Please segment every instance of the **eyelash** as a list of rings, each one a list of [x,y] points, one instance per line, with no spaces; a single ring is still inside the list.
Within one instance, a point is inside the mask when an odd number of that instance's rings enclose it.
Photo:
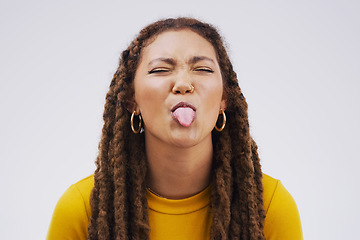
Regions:
[[[206,68],[202,68],[198,69],[195,69],[195,71],[202,71],[211,73],[215,72],[213,70]]]
[[[165,72],[169,72],[169,70],[163,69],[156,69],[148,71],[148,74],[161,73]]]

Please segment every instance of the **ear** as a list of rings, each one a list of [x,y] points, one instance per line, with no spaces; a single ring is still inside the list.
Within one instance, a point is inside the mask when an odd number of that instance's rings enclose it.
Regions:
[[[221,110],[225,111],[226,109],[226,100],[224,99],[222,99],[220,105],[220,110]]]
[[[126,100],[124,105],[123,105],[130,114],[132,114],[135,110],[135,114],[138,115],[140,114],[140,109],[135,99],[135,95],[133,92],[133,94],[126,96]]]
[[[141,112],[140,113],[140,108],[136,102],[132,102],[128,104],[126,108],[131,115],[135,110],[135,115],[139,115]]]
[[[134,110],[136,115],[140,115],[141,113],[139,105],[135,103],[135,109]]]

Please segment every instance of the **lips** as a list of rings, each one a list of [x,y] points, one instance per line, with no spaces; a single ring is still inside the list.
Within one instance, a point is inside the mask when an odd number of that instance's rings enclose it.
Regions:
[[[196,109],[191,103],[185,102],[180,102],[178,103],[171,108],[171,112],[173,112],[178,108],[182,107],[185,108],[187,107],[193,109],[195,112],[196,110]]]
[[[175,119],[181,126],[188,127],[191,125],[195,118],[196,114],[196,109],[192,104],[185,102],[180,102],[171,108],[171,110],[173,119]]]

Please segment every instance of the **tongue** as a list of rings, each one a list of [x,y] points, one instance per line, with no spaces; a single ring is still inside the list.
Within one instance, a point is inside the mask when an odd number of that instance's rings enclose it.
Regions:
[[[192,109],[188,107],[179,107],[181,108],[177,108],[173,113],[174,118],[183,126],[186,127],[190,126],[193,121],[195,117],[195,111]]]

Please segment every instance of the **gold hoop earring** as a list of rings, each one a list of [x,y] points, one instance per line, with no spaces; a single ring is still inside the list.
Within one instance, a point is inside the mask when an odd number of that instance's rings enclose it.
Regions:
[[[131,128],[133,132],[134,133],[136,134],[140,132],[142,125],[142,119],[141,114],[138,115],[139,119],[138,129],[136,130],[135,131],[133,120],[134,120],[134,116],[136,112],[137,111],[133,111],[132,115],[131,116],[130,123],[131,121]]]
[[[219,132],[221,132],[224,128],[226,124],[226,116],[224,110],[223,111],[222,109],[220,114],[222,114],[223,122],[220,128],[217,127],[215,123],[215,129]]]

